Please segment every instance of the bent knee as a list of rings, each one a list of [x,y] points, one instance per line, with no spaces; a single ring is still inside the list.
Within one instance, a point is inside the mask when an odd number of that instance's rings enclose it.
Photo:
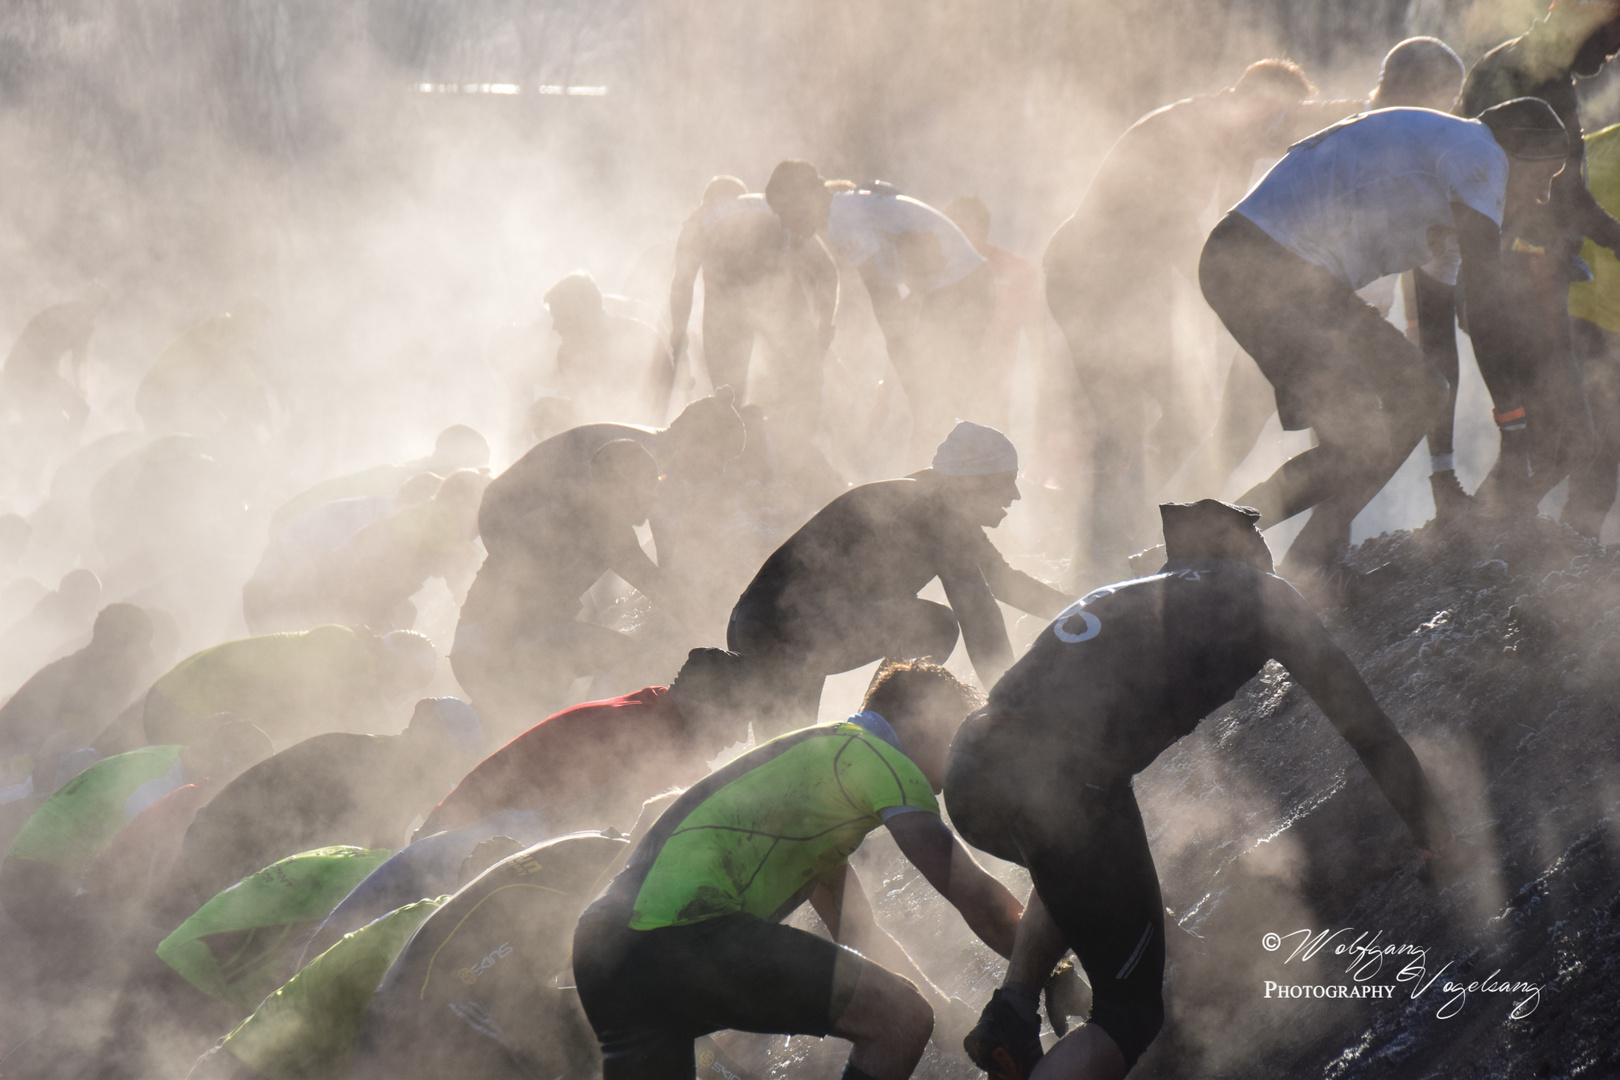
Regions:
[[[1162,992],[1151,996],[1143,994],[1128,1002],[1096,1000],[1089,1022],[1104,1030],[1116,1044],[1125,1058],[1127,1071],[1135,1065],[1163,1028],[1165,1014]]]
[[[833,1033],[857,1043],[866,1042],[886,1044],[920,1052],[931,1036],[934,1024],[933,1010],[916,986],[906,979],[863,958],[853,993],[836,1021]]]

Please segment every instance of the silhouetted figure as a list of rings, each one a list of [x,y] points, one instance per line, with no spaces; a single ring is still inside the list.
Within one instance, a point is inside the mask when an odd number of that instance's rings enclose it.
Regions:
[[[940,818],[934,792],[942,785],[949,738],[974,695],[937,665],[909,664],[880,671],[859,712],[843,722],[793,731],[737,758],[682,793],[641,837],[623,870],[581,917],[574,938],[573,971],[581,1003],[601,1044],[603,1080],[684,1077],[694,1069],[693,1038],[724,1028],[839,1037],[854,1043],[844,1076],[907,1078],[950,1003],[870,914],[869,903],[847,860],[869,833],[885,826],[901,852],[989,947],[1009,955],[1021,907],[1008,890],[976,864]],[[781,923],[808,900],[833,940]]]
[[[28,613],[0,632],[0,671],[8,685],[12,685],[61,652],[75,639],[89,629],[101,605],[102,583],[94,572],[80,567],[62,576],[57,589],[46,593],[37,600]]]
[[[1581,254],[1593,270],[1593,281],[1571,284],[1569,305],[1575,354],[1581,363],[1584,384],[1594,424],[1595,448],[1591,458],[1571,474],[1569,495],[1560,518],[1583,535],[1597,539],[1616,498],[1617,480],[1620,476],[1620,260],[1611,252],[1588,240]],[[1589,189],[1609,212],[1620,212],[1620,125],[1613,125],[1586,137],[1586,164]]]
[[[466,826],[503,810],[538,811],[554,835],[580,828],[631,825],[641,804],[664,789],[691,782],[705,773],[707,761],[747,735],[747,724],[760,699],[774,692],[741,657],[715,649],[695,649],[668,687],[650,687],[620,698],[577,705],[544,719],[480,762],[427,818],[417,835]]]
[[[425,473],[447,478],[453,472],[464,469],[483,470],[489,465],[490,445],[477,430],[458,423],[442,430],[436,438],[433,452],[426,457],[401,464],[381,465],[322,481],[301,492],[277,508],[271,518],[270,531],[272,539],[293,522],[333,502],[357,498],[395,498],[406,483]]]
[[[997,600],[1042,616],[1054,614],[1068,602],[1066,596],[1008,565],[982,530],[999,524],[1018,497],[1016,450],[1001,432],[963,421],[937,449],[932,468],[906,478],[861,485],[835,499],[798,530],[768,558],[738,600],[728,628],[728,647],[773,670],[775,731],[814,721],[824,677],[883,659],[930,658],[942,663],[954,651],[959,629],[981,683],[991,686],[1012,661],[1012,650]],[[917,593],[937,576],[950,606],[917,598]]]
[[[558,341],[554,371],[555,391],[572,401],[578,414],[588,419],[622,419],[631,423],[659,425],[667,419],[674,380],[674,363],[655,328],[637,319],[607,313],[600,290],[588,274],[578,271],[563,278],[547,292],[544,299]]]
[[[1254,449],[1266,423],[1275,411],[1275,399],[1258,367],[1239,348],[1229,366],[1214,432],[1192,456],[1179,488],[1194,493],[1219,492]],[[1432,37],[1413,37],[1394,45],[1383,59],[1378,82],[1368,96],[1366,109],[1409,107],[1452,113],[1460,94],[1464,73],[1464,63],[1448,45]],[[1442,428],[1430,431],[1431,483],[1438,518],[1444,522],[1465,511],[1469,501],[1455,478],[1449,418]],[[1420,322],[1414,275],[1423,271],[1387,276],[1357,291],[1387,317],[1393,306],[1398,287],[1402,296],[1407,336],[1417,342]],[[1440,319],[1429,328],[1435,337],[1428,349],[1442,375],[1448,380],[1453,401],[1458,380],[1455,335]],[[1431,280],[1426,284],[1425,297],[1444,294],[1444,284]]]
[[[985,424],[1003,430],[1008,429],[1012,387],[1021,339],[1025,342],[1029,359],[1038,374],[1046,362],[1047,316],[1041,270],[1024,257],[990,243],[991,213],[976,195],[954,200],[943,209],[985,259],[991,275],[991,308],[984,336],[982,374],[976,379],[953,380],[947,388],[955,393],[950,408],[955,417],[977,416]]]
[[[664,609],[671,607],[672,587],[640,545],[634,529],[646,521],[660,480],[653,456],[631,439],[610,441],[594,454],[585,480],[559,491],[526,520],[527,534],[522,551],[490,551],[463,604],[452,660],[458,679],[482,708],[487,707],[503,721],[527,708],[559,700],[576,677],[611,673],[632,663],[637,652],[633,638],[610,627],[578,620],[583,595],[609,570]]]
[[[929,448],[950,429],[953,388],[962,381],[979,381],[985,334],[992,306],[992,275],[984,259],[952,221],[934,208],[880,183],[863,187],[845,184],[828,185],[808,161],[785,161],[776,166],[765,193],[796,246],[813,242],[815,232],[824,232],[829,250],[856,269],[868,293],[892,363],[905,390],[912,417],[909,460],[921,461]]]
[[[50,663],[34,674],[0,709],[0,764],[18,755],[36,756],[48,738],[61,732],[75,741],[75,746],[87,746],[143,690],[154,673],[153,622],[141,608],[127,604],[112,604],[102,609],[95,619],[90,642],[78,651]]]
[[[0,372],[0,415],[7,428],[9,482],[31,488],[54,453],[72,448],[90,412],[83,390],[90,338],[109,298],[108,289],[94,282],[75,299],[48,307],[31,318],[11,348]],[[69,358],[69,372],[65,378],[60,367],[64,357]]]
[[[955,736],[943,790],[952,821],[970,845],[1028,868],[1036,888],[1023,917],[1007,978],[964,1045],[976,1062],[1000,1080],[1026,1080],[1042,1056],[1036,1000],[1062,953],[1073,948],[1091,983],[1095,1001],[1088,1021],[1048,1053],[1044,1077],[1122,1078],[1163,1025],[1164,903],[1130,779],[1210,712],[1230,699],[1273,658],[1282,663],[1352,746],[1429,860],[1452,858],[1453,836],[1417,758],[1306,601],[1276,575],[1252,510],[1206,500],[1194,505],[1166,504],[1162,509],[1167,559],[1161,573],[1101,588],[1064,610],[992,691],[987,707],[970,717]]]
[[[301,560],[284,542],[243,588],[244,611],[250,629],[256,633],[304,628],[324,623],[364,626],[378,633],[414,627],[416,611],[410,599],[431,578],[440,576],[458,599],[464,596],[478,565],[478,509],[487,478],[469,468],[447,476],[430,499],[364,523],[328,550],[312,552]],[[357,498],[328,506],[345,509],[373,501]],[[321,514],[319,510],[284,529],[283,539],[303,523]],[[360,505],[358,518],[372,508]]]
[[[336,732],[310,738],[280,752],[239,774],[198,811],[185,836],[177,883],[198,904],[247,875],[298,852],[343,844],[393,851],[403,847],[412,818],[427,811],[482,753],[483,735],[477,715],[463,701],[443,698],[420,701],[405,731],[392,737]]]
[[[155,682],[145,700],[144,725],[150,742],[191,744],[207,719],[223,712],[261,728],[278,746],[330,731],[375,731],[388,725],[389,707],[427,684],[437,665],[432,643],[418,633],[398,631],[379,637],[362,630],[328,624],[305,631],[256,636],[225,642],[188,656]]]
[[[556,987],[550,973],[567,967],[577,916],[628,844],[620,838],[583,833],[542,843],[506,857],[475,877],[422,923],[378,987],[361,1025],[353,1075],[357,1080],[458,1074],[490,1079],[594,1074],[597,1057],[574,990]]]
[[[1289,461],[1238,501],[1261,510],[1263,528],[1315,507],[1281,564],[1284,575],[1319,590],[1319,600],[1348,599],[1351,576],[1340,567],[1354,518],[1405,461],[1445,402],[1447,383],[1434,358],[1450,337],[1453,308],[1444,286],[1461,278],[1467,294],[1472,342],[1483,366],[1500,360],[1514,349],[1518,332],[1513,305],[1526,299],[1511,291],[1500,254],[1501,220],[1541,197],[1565,156],[1563,127],[1551,109],[1533,99],[1519,99],[1472,121],[1419,109],[1386,109],[1351,118],[1298,144],[1212,231],[1199,268],[1203,295],[1272,384],[1284,430],[1314,429],[1319,444]],[[1422,351],[1353,290],[1390,274],[1423,268],[1417,280]]]
[[[1212,197],[1233,198],[1245,188],[1256,159],[1287,146],[1288,114],[1315,91],[1303,72],[1289,61],[1263,60],[1251,65],[1233,87],[1169,104],[1144,116],[1119,137],[1099,167],[1076,212],[1057,229],[1044,254],[1047,304],[1066,338],[1081,388],[1090,404],[1082,425],[1090,431],[1089,490],[1081,493],[1084,523],[1071,580],[1112,579],[1125,570],[1124,557],[1143,547],[1151,533],[1151,499],[1191,449],[1205,424],[1173,355],[1171,319],[1175,272],[1190,276],[1202,236],[1198,220]]]
[[[262,301],[248,297],[235,305],[233,312],[214,315],[191,327],[161,353],[137,386],[135,406],[148,432],[155,435],[176,434],[254,439],[270,434],[274,390],[264,373],[264,365],[253,346],[268,322],[269,311]]]
[[[1466,78],[1459,113],[1473,118],[1508,100],[1529,97],[1547,102],[1568,132],[1563,171],[1552,183],[1550,199],[1510,209],[1502,224],[1507,288],[1518,297],[1515,347],[1478,356],[1480,373],[1490,394],[1502,440],[1498,460],[1476,495],[1491,511],[1532,518],[1542,497],[1591,456],[1594,446],[1591,416],[1570,338],[1568,292],[1571,282],[1590,279],[1590,270],[1579,256],[1585,239],[1612,250],[1620,249],[1620,222],[1599,204],[1585,184],[1585,151],[1576,80],[1595,76],[1620,49],[1620,16],[1611,5],[1560,0],[1524,34],[1497,46],[1475,64]],[[1469,295],[1465,315],[1471,325],[1479,307]],[[1446,415],[1440,430],[1448,433],[1452,416]]]
[[[640,651],[632,640],[608,627],[578,620],[582,595],[610,568],[635,588],[667,593],[658,607],[668,613],[670,583],[640,547],[633,528],[649,516],[661,563],[669,556],[661,516],[689,513],[689,490],[721,481],[723,468],[743,450],[744,429],[728,391],[690,404],[666,430],[610,424],[588,425],[565,432],[533,448],[487,486],[479,513],[480,536],[489,553],[463,604],[451,661],[457,677],[494,731],[512,735],[555,711],[575,674],[600,673],[634,662]],[[610,443],[622,443],[599,458]]]
[[[732,386],[739,402],[750,401],[751,360],[757,339],[762,343],[777,389],[770,407],[797,424],[796,434],[807,440],[819,422],[823,359],[832,336],[833,305],[837,290],[837,269],[819,239],[794,245],[763,194],[748,194],[741,181],[731,177],[715,177],[706,188],[700,206],[684,224],[677,244],[675,273],[670,287],[671,347],[678,364],[686,344],[695,280],[701,271],[703,281],[702,354],[712,387]]]

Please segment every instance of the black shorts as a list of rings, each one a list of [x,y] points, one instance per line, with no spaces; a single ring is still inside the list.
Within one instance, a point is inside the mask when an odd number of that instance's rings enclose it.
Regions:
[[[1038,895],[1084,968],[1095,995],[1090,1021],[1107,1032],[1132,1066],[1156,1036],[1163,1023],[1164,910],[1156,872],[1128,775],[1100,766],[1076,748],[1059,745],[1063,733],[1050,727],[981,712],[969,718],[959,731],[951,749],[944,794],[952,824],[969,844],[1028,869]]]
[[[721,1029],[820,1036],[829,1035],[851,998],[861,969],[868,963],[856,952],[810,933],[736,913],[687,925],[635,931],[607,920],[587,918],[580,922],[574,940],[574,974],[581,1002],[602,1046],[604,1080],[691,1080],[695,1070],[693,1039]]]

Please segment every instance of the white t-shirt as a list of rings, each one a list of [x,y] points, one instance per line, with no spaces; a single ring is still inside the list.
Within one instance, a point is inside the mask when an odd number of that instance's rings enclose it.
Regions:
[[[908,196],[857,191],[840,193],[832,199],[826,235],[834,254],[858,267],[872,260],[881,282],[928,293],[961,280],[985,261],[962,231],[940,211]]]
[[[1451,203],[1462,203],[1501,225],[1508,167],[1507,157],[1484,124],[1425,109],[1397,108],[1368,112],[1297,143],[1234,208],[1294,254],[1326,269],[1356,290],[1384,276],[1418,268],[1449,284],[1454,283],[1459,262]]]

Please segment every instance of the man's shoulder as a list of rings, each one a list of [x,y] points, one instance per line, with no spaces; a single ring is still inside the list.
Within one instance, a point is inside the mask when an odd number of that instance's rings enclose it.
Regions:
[[[650,732],[655,726],[680,723],[681,715],[667,686],[653,686],[619,697],[580,703],[557,712],[537,723],[517,737],[503,749],[515,753],[533,752],[542,747],[550,748],[560,742],[591,739],[593,735],[603,735],[623,724],[631,724]]]

